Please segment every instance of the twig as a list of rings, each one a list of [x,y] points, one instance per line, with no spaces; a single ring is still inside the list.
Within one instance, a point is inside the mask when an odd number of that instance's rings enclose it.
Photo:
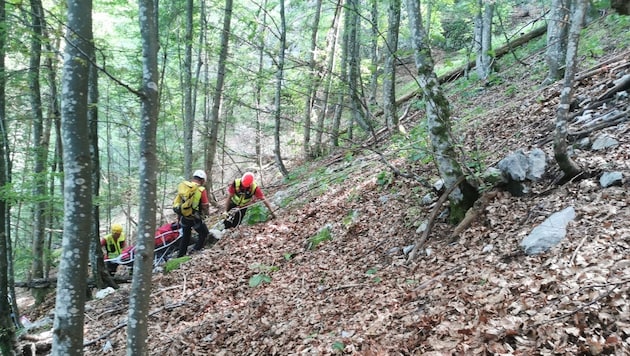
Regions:
[[[407,262],[414,260],[416,256],[418,251],[424,244],[426,242],[439,213],[443,204],[447,201],[449,195],[465,180],[465,176],[461,176],[453,185],[446,190],[438,200],[431,214],[430,213],[428,224],[421,237],[416,243],[413,248],[408,257]]]
[[[573,265],[578,252],[584,243],[585,241],[590,235],[587,233],[582,239],[574,251],[571,258],[569,262],[570,265]]]

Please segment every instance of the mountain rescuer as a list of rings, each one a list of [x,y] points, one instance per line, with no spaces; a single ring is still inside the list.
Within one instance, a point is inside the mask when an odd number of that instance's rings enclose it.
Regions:
[[[263,192],[256,182],[252,173],[246,172],[241,178],[235,179],[227,188],[228,196],[225,207],[226,211],[229,215],[223,222],[225,228],[232,228],[238,226],[242,221],[248,207],[257,200],[259,200],[263,202],[269,211],[272,219],[276,217],[270,205],[266,199]],[[234,208],[236,211],[231,212]]]
[[[122,252],[126,245],[126,239],[124,234],[122,225],[118,224],[112,224],[110,233],[100,240],[101,246],[105,247],[107,255],[106,254],[105,259],[112,259],[118,257]],[[109,274],[113,276],[116,272],[118,265],[118,263],[107,261],[106,264]]]

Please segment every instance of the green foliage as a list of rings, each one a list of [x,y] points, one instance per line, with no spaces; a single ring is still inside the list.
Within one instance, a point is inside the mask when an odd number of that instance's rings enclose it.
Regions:
[[[388,171],[382,171],[377,174],[377,183],[380,187],[384,187],[389,185],[391,184],[393,179],[393,175]]]
[[[189,256],[184,256],[182,257],[170,259],[165,263],[164,268],[164,273],[168,273],[179,268],[182,263],[188,262],[192,258]]]
[[[342,222],[346,228],[347,228],[354,224],[356,221],[358,217],[359,213],[357,210],[354,209],[350,211],[350,213],[345,216],[344,217],[342,221]]]
[[[269,275],[263,273],[259,273],[254,275],[249,279],[249,286],[252,287],[256,287],[264,283],[271,283],[272,279]]]
[[[339,341],[335,341],[332,346],[333,350],[336,351],[342,352],[345,348],[345,344],[343,342]]]
[[[376,268],[371,268],[366,271],[366,275],[367,275],[373,278],[370,280],[374,283],[380,283],[382,280],[383,279],[377,276],[376,275],[378,271]]]
[[[244,220],[246,224],[251,225],[261,222],[267,221],[269,216],[269,212],[264,204],[255,204],[250,206],[247,210],[245,215]]]
[[[270,266],[258,263],[254,263],[248,267],[259,272],[255,274],[249,279],[249,287],[256,287],[264,283],[271,283],[272,279],[270,275],[271,273],[279,270],[279,267],[275,266]]]
[[[331,225],[326,225],[324,228],[320,229],[320,231],[316,234],[308,239],[308,249],[311,250],[315,250],[319,244],[320,244],[326,241],[332,240],[332,231],[331,233],[332,228]]]
[[[288,253],[283,253],[283,258],[287,261],[291,260],[293,257],[293,253],[287,252]]]

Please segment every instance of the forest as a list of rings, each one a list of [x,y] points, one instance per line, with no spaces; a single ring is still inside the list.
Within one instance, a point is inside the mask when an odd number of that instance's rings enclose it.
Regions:
[[[0,2],[0,262],[0,355],[352,354],[371,355],[492,355],[499,354],[626,355],[630,350],[630,271],[629,178],[630,6],[625,1],[549,0],[420,0],[186,1],[177,2],[94,0]],[[204,247],[177,258],[178,245],[158,240],[156,230],[181,219],[172,209],[179,183],[202,177],[210,208],[199,217],[211,230]],[[249,171],[266,199],[252,198],[240,226],[230,227],[231,182],[244,181]],[[114,230],[122,231],[133,252],[130,265],[108,259],[102,239]]]

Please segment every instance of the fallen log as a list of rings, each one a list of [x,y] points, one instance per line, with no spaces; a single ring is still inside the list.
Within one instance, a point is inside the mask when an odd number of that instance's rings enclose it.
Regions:
[[[24,288],[34,289],[45,288],[56,288],[57,282],[57,278],[52,277],[47,279],[34,279],[29,281],[15,282],[15,287]],[[121,276],[117,275],[112,277],[113,280],[118,283],[131,283],[131,276]],[[88,287],[93,288],[97,287],[93,279],[88,279]]]

